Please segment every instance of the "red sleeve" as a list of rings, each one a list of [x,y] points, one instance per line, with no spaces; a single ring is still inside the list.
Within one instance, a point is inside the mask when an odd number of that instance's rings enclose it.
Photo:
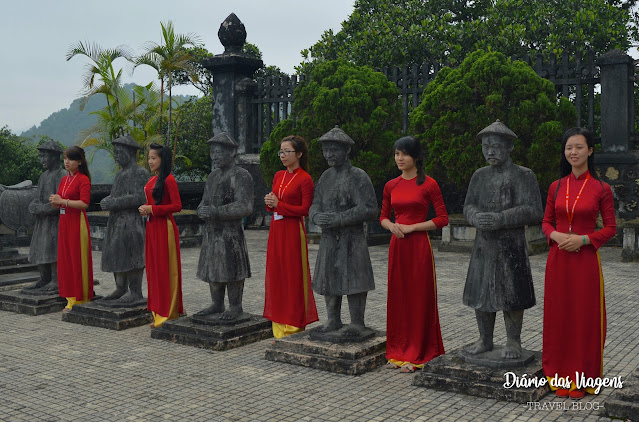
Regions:
[[[393,179],[385,184],[383,192],[383,198],[381,211],[380,218],[380,223],[386,219],[391,220],[391,194],[392,188],[391,183],[393,183]]]
[[[300,181],[299,189],[301,189],[302,195],[302,205],[291,205],[279,200],[276,209],[277,213],[284,216],[302,217],[307,216],[312,203],[314,190],[314,185],[311,177],[307,175],[305,178]]]
[[[182,208],[181,200],[178,189],[177,183],[172,175],[170,175],[165,179],[164,194],[168,199],[168,203],[159,205],[152,205],[152,215],[157,216],[162,216],[179,212]]]
[[[91,193],[91,183],[88,177],[85,176],[80,179],[81,182],[80,187],[80,200],[85,203],[85,204],[90,205]]]
[[[542,222],[542,229],[547,239],[549,245],[553,242],[550,238],[550,234],[555,230],[556,225],[555,204],[555,194],[557,191],[557,186],[560,181],[559,179],[551,184],[548,190],[548,194],[544,216]]]
[[[603,194],[599,201],[599,207],[604,227],[603,228],[588,235],[590,241],[595,248],[598,249],[616,235],[616,224],[613,195],[610,186],[605,183],[603,185],[604,189]]]
[[[437,228],[441,228],[447,226],[449,222],[447,211],[441,192],[440,188],[435,180],[431,178],[429,181],[430,186],[429,191],[430,198],[436,213],[436,217],[431,220],[436,226]]]

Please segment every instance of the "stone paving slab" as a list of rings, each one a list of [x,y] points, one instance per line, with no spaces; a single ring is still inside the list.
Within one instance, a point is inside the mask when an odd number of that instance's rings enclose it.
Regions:
[[[475,397],[411,386],[413,376],[381,368],[355,377],[265,360],[264,355],[272,340],[265,340],[227,351],[213,351],[152,339],[148,325],[119,331],[62,322],[60,312],[34,317],[0,311],[0,421],[148,421],[169,420],[192,421],[387,421],[497,421],[535,421],[548,420],[571,421],[611,421],[601,415],[606,401],[615,390],[610,388],[577,402],[550,396],[528,405]],[[639,263],[620,263],[621,249],[605,248],[601,251],[606,291],[608,334],[604,355],[604,376],[627,378],[639,364],[639,290],[636,286]],[[470,255],[435,251],[438,299],[443,339],[446,350],[452,351],[477,339],[474,312],[460,304]],[[267,231],[248,231],[247,236],[253,278],[246,281],[244,311],[261,315],[263,305],[265,260]],[[370,247],[377,289],[368,295],[366,322],[372,328],[385,332],[387,257],[387,245]],[[522,343],[528,350],[542,350],[543,285],[546,253],[530,257],[538,305],[525,313]],[[182,253],[184,307],[190,316],[210,304],[209,285],[195,278],[199,248],[183,248]],[[99,272],[101,254],[93,251],[94,277],[103,281],[95,290],[97,294],[108,294],[114,289],[113,276]],[[495,330],[495,343],[505,342],[505,329],[499,317]],[[326,319],[324,300],[316,295],[320,322]],[[309,257],[313,268],[318,247],[311,244]],[[343,309],[344,319],[349,318],[346,300]]]

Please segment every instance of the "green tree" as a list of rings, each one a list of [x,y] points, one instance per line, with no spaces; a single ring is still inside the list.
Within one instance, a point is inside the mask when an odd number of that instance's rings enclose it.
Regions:
[[[30,180],[34,183],[37,183],[39,177],[43,170],[40,160],[36,142],[27,138],[20,137],[12,133],[9,127],[5,126],[0,129],[0,155],[3,159],[0,168],[0,184],[7,185],[12,185],[25,180]]]
[[[198,98],[192,98],[181,105],[181,110],[180,129],[177,144],[178,148],[175,163],[174,175],[183,180],[205,180],[211,169],[209,154],[209,146],[207,142],[212,136],[212,96],[205,96]]]
[[[202,43],[198,35],[194,34],[176,34],[172,21],[165,22],[161,22],[162,34],[162,44],[158,44],[154,42],[149,42],[143,55],[135,59],[135,66],[144,65],[148,65],[154,68],[158,73],[159,78],[161,82],[161,105],[163,105],[164,82],[167,81],[169,96],[169,113],[166,144],[169,145],[171,140],[172,106],[172,88],[175,84],[174,76],[174,72],[178,70],[182,70],[186,72],[190,79],[197,80],[198,76],[198,70],[188,49],[189,46],[194,47],[199,47]],[[177,148],[174,144],[174,156]]]
[[[292,109],[296,124],[290,119],[281,121],[276,127],[262,147],[260,155],[260,166],[266,180],[270,181],[276,171],[282,168],[277,152],[280,138],[292,134],[297,134],[303,137],[309,142],[309,170],[314,179],[318,178],[327,167],[317,139],[337,124],[355,141],[350,156],[354,166],[363,168],[370,176],[374,184],[382,183],[394,169],[392,146],[401,131],[401,123],[397,87],[386,79],[382,73],[376,72],[367,66],[357,66],[344,60],[321,63],[313,69],[310,78],[300,83],[295,92],[295,99]]]
[[[546,53],[592,49],[601,54],[613,48],[627,49],[637,37],[636,18],[629,9],[638,0],[366,0],[356,0],[353,13],[342,24],[341,30],[335,33],[331,30],[326,31],[315,45],[301,52],[305,60],[298,70],[305,73],[315,60],[329,60],[344,58],[357,64],[377,67],[421,64],[425,61],[446,62],[456,66],[468,54],[480,48],[503,52],[508,56],[525,54],[541,48]]]
[[[536,173],[541,187],[545,190],[557,176],[560,147],[558,140],[566,128],[574,125],[576,118],[576,109],[566,98],[556,100],[554,84],[538,76],[530,66],[520,61],[511,62],[504,54],[478,50],[468,56],[457,69],[444,68],[426,88],[421,103],[410,115],[411,130],[427,147],[426,171],[439,181],[453,181],[461,191],[466,188],[475,170],[486,165],[480,142],[475,136],[479,131],[497,119],[501,120],[519,136],[512,153],[513,161],[531,169]]]

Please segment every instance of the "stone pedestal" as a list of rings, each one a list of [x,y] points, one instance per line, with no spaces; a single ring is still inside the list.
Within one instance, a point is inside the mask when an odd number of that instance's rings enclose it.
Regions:
[[[15,288],[14,285],[33,282],[37,281],[40,276],[36,265],[29,263],[26,255],[19,254],[16,249],[5,249],[0,249],[0,290],[4,290],[6,288]]]
[[[623,380],[623,388],[615,391],[604,403],[605,407],[603,413],[607,417],[626,420],[639,420],[639,369],[637,367],[629,377]]]
[[[146,301],[142,304],[137,304],[136,306],[120,307],[107,306],[99,301],[93,301],[87,303],[73,306],[72,311],[62,314],[62,321],[115,330],[122,330],[152,323],[153,319],[151,312],[146,310]]]
[[[312,329],[278,339],[266,351],[264,356],[267,360],[298,365],[340,374],[353,375],[359,375],[370,371],[386,363],[385,353],[386,349],[386,337],[384,332],[375,331],[374,336],[361,342],[353,343],[334,343],[326,341],[317,341],[311,340]]]
[[[528,388],[514,386],[510,388],[503,387],[507,380],[505,373],[512,372],[521,380],[542,380],[544,376],[541,364],[541,353],[525,351],[522,357],[524,362],[529,361],[524,366],[507,368],[502,365],[496,365],[492,367],[464,361],[460,354],[469,344],[462,348],[440,356],[426,363],[421,371],[414,377],[412,385],[428,388],[505,401],[524,403],[531,401],[537,401],[550,391],[548,384],[537,387],[533,384]],[[494,356],[487,354],[486,359],[490,361],[497,361]],[[500,350],[496,350],[492,353],[500,353]]]
[[[271,321],[257,315],[244,313],[235,320],[231,321],[222,320],[215,316],[197,317],[199,316],[185,317],[164,322],[161,327],[153,329],[151,333],[152,338],[170,341],[185,345],[221,351],[243,346],[272,337]]]
[[[35,316],[55,312],[59,312],[67,305],[67,300],[55,294],[51,295],[43,294],[38,295],[34,294],[26,294],[21,291],[10,291],[0,292],[0,310],[8,311]]]

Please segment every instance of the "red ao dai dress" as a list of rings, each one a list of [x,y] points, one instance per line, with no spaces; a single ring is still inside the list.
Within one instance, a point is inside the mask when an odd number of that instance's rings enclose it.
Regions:
[[[147,201],[146,205],[151,205],[152,213],[148,218],[146,225],[145,244],[145,259],[148,293],[148,310],[153,312],[155,328],[161,326],[164,321],[178,318],[183,311],[181,284],[181,266],[179,240],[179,232],[172,214],[181,210],[182,206],[177,183],[170,173],[165,180],[164,193],[162,200],[159,205],[155,205],[155,200],[152,195],[158,176],[151,177],[144,188]]]
[[[307,240],[303,218],[307,216],[313,199],[314,185],[311,177],[304,169],[299,168],[290,173],[286,170],[277,172],[274,177],[272,191],[278,198],[278,204],[276,208],[267,207],[267,211],[274,212],[270,225],[268,237],[265,282],[265,303],[263,316],[273,322],[274,337],[278,338],[303,330],[305,326],[319,320],[311,286],[311,279],[309,267]]]
[[[67,298],[68,303],[66,308],[71,309],[73,305],[88,302],[93,298],[93,271],[88,219],[85,210],[61,206],[60,211],[60,216],[58,228],[58,264],[57,268],[58,278],[59,296]],[[69,200],[73,201],[80,200],[86,204],[90,204],[91,184],[89,178],[78,170],[73,174],[65,175],[59,184],[57,193],[64,201]]]
[[[437,293],[435,269],[430,239],[426,231],[416,231],[406,235],[402,239],[392,236],[389,248],[387,316],[387,339],[386,358],[395,364],[409,363],[418,367],[436,357],[445,353],[440,328],[437,304]],[[395,223],[409,225],[427,221],[428,211],[432,203],[436,213],[433,223],[439,228],[448,225],[448,214],[438,185],[435,180],[427,176],[423,184],[417,185],[416,178],[407,180],[400,176],[385,184],[380,222],[391,217],[391,209],[395,210]]]
[[[550,185],[542,228],[551,246],[548,256],[545,277],[542,362],[545,375],[552,378],[557,374],[561,378],[569,377],[573,384],[571,389],[575,389],[575,373],[592,378],[603,377],[603,351],[606,334],[606,316],[603,277],[598,249],[616,234],[616,227],[613,196],[609,185],[591,177],[588,171],[577,178],[572,173]],[[591,244],[582,246],[577,253],[560,250],[557,243],[551,240],[549,236],[554,230],[564,233],[571,231],[576,234],[589,236]],[[569,181],[570,187],[568,198],[568,210],[574,211],[571,228],[567,212],[566,194]],[[604,227],[596,231],[596,219],[600,212]],[[576,205],[574,200],[583,186],[583,191]],[[586,388],[591,393],[595,390]]]

